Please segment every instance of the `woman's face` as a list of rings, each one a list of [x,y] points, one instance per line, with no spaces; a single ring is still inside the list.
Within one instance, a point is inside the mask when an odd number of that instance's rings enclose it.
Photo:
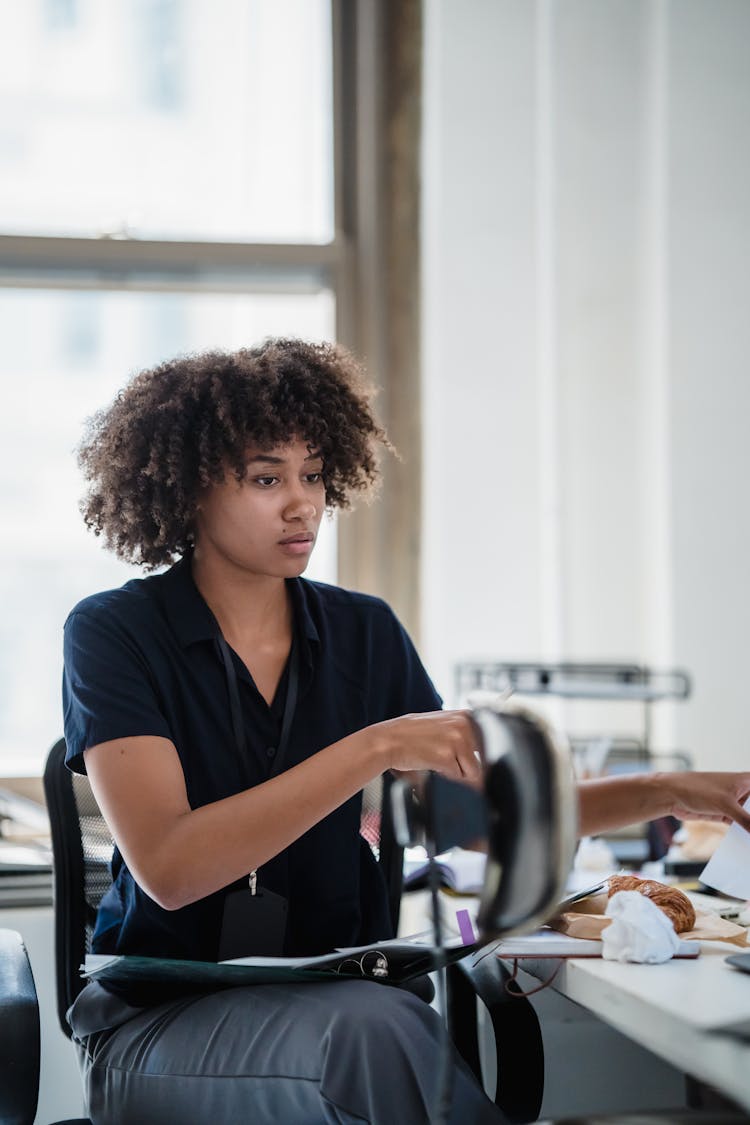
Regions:
[[[288,444],[270,449],[248,448],[245,477],[240,483],[233,476],[206,489],[200,498],[195,523],[195,558],[203,563],[221,561],[254,575],[284,578],[298,576],[305,570],[314,546],[325,505],[325,491],[322,459],[316,451],[311,452],[304,440],[296,439]]]

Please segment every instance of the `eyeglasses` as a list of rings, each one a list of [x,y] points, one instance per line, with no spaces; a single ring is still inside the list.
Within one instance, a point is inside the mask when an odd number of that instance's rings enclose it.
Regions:
[[[337,973],[343,975],[355,975],[358,971],[363,977],[386,978],[389,974],[389,969],[387,957],[380,950],[367,950],[360,959],[348,958],[342,961],[336,968]]]

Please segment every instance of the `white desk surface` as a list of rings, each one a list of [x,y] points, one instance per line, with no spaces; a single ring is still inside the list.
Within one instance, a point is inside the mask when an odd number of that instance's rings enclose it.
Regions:
[[[725,957],[742,949],[720,942],[703,942],[700,956],[694,960],[673,960],[661,965],[624,964],[594,958],[564,960],[551,986],[673,1065],[719,1089],[750,1110],[750,1043],[708,1031],[715,1026],[750,1019],[750,974],[736,970],[725,963]],[[541,980],[547,980],[560,962],[523,960],[519,966]]]

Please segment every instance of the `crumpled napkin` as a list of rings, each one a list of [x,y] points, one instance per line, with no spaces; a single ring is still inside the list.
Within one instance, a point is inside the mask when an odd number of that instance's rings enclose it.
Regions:
[[[619,891],[610,898],[605,912],[612,920],[602,933],[603,958],[622,962],[661,963],[671,959],[680,949],[681,941],[674,929],[671,919],[651,900],[637,891]]]

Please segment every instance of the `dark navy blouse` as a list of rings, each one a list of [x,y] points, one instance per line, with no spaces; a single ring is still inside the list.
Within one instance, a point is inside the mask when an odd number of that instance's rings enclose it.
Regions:
[[[284,673],[271,708],[259,693],[244,663],[233,653],[247,738],[246,758],[241,761],[232,725],[227,674],[218,644],[219,625],[192,580],[189,557],[167,571],[85,599],[76,606],[65,623],[63,694],[67,761],[72,771],[85,772],[83,750],[118,738],[149,735],[171,739],[178,751],[192,808],[226,797],[268,778],[279,740],[289,671]],[[377,598],[302,579],[288,580],[293,602],[299,658],[299,691],[284,765],[285,769],[365,726],[407,713],[440,709],[442,703],[405,632],[387,605]],[[384,887],[369,847],[359,836],[361,796],[351,798],[258,871],[259,883],[289,899],[286,951],[289,955],[315,953],[382,939],[391,933]],[[247,883],[243,880],[176,911],[165,911],[139,888],[116,848],[113,857],[114,884],[100,906],[93,946],[95,952],[216,960],[225,895]]]

